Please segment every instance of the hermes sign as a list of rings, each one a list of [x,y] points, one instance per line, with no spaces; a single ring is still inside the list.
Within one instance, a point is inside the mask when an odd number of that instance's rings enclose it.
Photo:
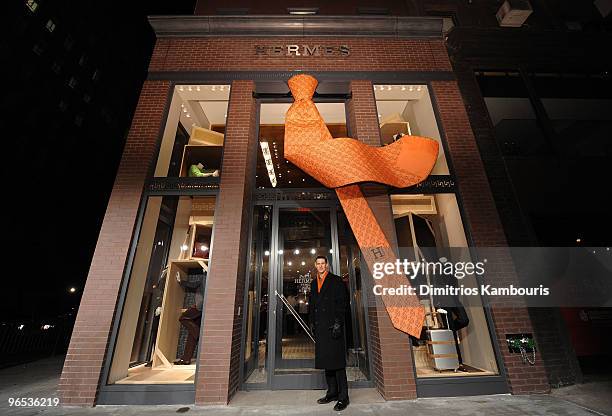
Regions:
[[[271,45],[273,46],[255,45],[255,56],[299,56],[342,57],[350,56],[350,48],[345,45],[332,46],[326,45]]]

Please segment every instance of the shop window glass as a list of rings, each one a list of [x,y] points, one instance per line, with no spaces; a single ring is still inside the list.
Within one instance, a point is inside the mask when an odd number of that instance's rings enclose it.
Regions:
[[[225,130],[230,89],[230,85],[180,85],[175,87],[165,127],[162,141],[154,176],[159,177],[189,177],[215,180],[220,174]]]
[[[293,188],[324,187],[320,183],[284,158],[284,131],[285,115],[291,104],[287,103],[262,103],[260,111],[259,144],[257,155],[256,184],[257,188]],[[333,137],[347,137],[345,103],[316,103],[317,108]]]
[[[493,375],[498,374],[498,370],[482,302],[479,296],[435,296],[425,293],[419,297],[427,313],[424,328],[419,338],[411,337],[413,353],[417,377],[421,378],[434,377],[464,377]],[[437,194],[433,195],[391,195],[393,214],[401,258],[434,261],[441,259],[454,263],[470,261],[465,233],[455,194]],[[467,276],[456,275],[457,280],[444,276],[436,275],[433,268],[429,272],[421,273],[412,282],[412,286],[427,285],[442,287],[449,284],[460,284],[470,288],[478,286],[475,275]]]
[[[212,245],[212,233],[214,221],[215,196],[174,197],[152,197],[148,199],[130,274],[127,292],[107,384],[188,384],[194,382],[197,347],[201,330],[203,297]]]
[[[427,85],[374,85],[375,95],[382,141],[384,146],[392,143],[403,135],[412,135],[428,137],[434,139],[440,143],[438,159],[432,170],[431,175],[448,175],[449,171],[438,127]]]

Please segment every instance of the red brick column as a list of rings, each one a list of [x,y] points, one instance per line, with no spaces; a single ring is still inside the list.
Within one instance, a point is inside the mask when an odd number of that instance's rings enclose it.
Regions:
[[[84,290],[58,388],[59,396],[63,405],[74,406],[90,406],[94,405],[110,334],[122,277],[143,188],[149,166],[154,159],[158,136],[162,125],[165,106],[168,97],[169,83],[164,81],[146,81],[143,86],[106,212]]]
[[[377,388],[386,400],[400,400],[416,398],[416,385],[409,336],[394,328],[381,300],[369,291],[368,296],[369,337],[371,346],[370,357],[373,369],[373,379]],[[381,142],[379,124],[373,86],[371,81],[351,81],[352,99],[349,105],[349,115],[352,128],[352,135],[365,143],[378,146]],[[393,248],[398,251],[390,199],[384,187],[373,185],[361,186],[368,202]],[[364,286],[371,289],[371,283]]]
[[[474,244],[481,247],[505,247],[507,243],[491,192],[484,168],[456,81],[435,81],[432,85],[456,176],[465,214],[466,227],[470,229]],[[534,333],[527,308],[517,307],[514,301],[514,307],[492,307],[492,313],[498,343],[500,347],[510,389],[513,394],[542,393],[550,391],[541,357],[537,353],[535,366],[524,365],[519,354],[510,354],[506,346],[505,333]],[[487,267],[486,280],[500,286],[513,283],[517,286],[518,280],[509,251],[504,255],[503,262],[497,262],[495,269]]]
[[[242,320],[242,314],[238,315],[238,310],[243,304],[244,285],[247,261],[249,217],[253,214],[250,210],[250,198],[254,182],[257,143],[256,126],[256,104],[253,95],[254,81],[233,81],[231,89],[225,137],[222,170],[215,219],[211,258],[211,267],[208,275],[204,308],[203,330],[199,345],[199,355],[195,401],[197,405],[212,404],[227,404],[239,385],[239,375]]]

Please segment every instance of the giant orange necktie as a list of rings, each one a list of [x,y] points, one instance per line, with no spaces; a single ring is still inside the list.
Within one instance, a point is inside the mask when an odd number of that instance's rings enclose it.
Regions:
[[[358,182],[375,182],[402,188],[414,185],[424,180],[432,170],[438,155],[438,143],[432,139],[415,136],[405,136],[390,145],[382,147],[373,147],[351,138],[333,138],[312,100],[318,81],[312,76],[301,74],[293,77],[287,82],[295,101],[286,113],[284,149],[284,157],[327,187],[335,189],[349,223],[371,272],[375,263],[395,263],[397,258],[360,189]],[[416,337],[420,337],[425,313],[416,295],[381,295],[394,327]],[[391,288],[409,284],[409,280],[402,274],[385,274],[376,284]]]

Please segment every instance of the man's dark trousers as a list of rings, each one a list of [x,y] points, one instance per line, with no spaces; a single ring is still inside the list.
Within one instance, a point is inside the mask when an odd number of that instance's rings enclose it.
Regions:
[[[337,395],[339,401],[348,401],[348,386],[346,372],[346,368],[343,368],[334,370],[325,369],[325,375],[328,388],[327,393],[327,397],[336,397]]]

